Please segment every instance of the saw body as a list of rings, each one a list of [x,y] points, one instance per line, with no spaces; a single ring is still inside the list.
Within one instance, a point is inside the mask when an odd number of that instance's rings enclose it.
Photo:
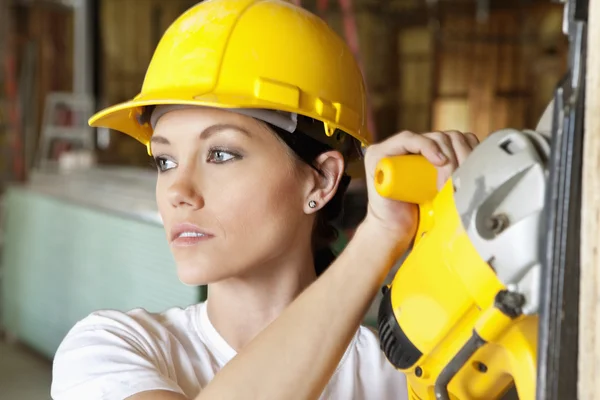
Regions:
[[[418,231],[413,248],[385,291],[379,313],[379,331],[382,349],[391,363],[407,375],[410,400],[445,399],[469,400],[474,399],[499,400],[514,383],[521,400],[535,399],[535,395],[540,263],[538,247],[547,173],[546,165],[549,148],[543,137],[532,131],[501,130],[491,135],[479,145],[439,192],[435,194],[435,169],[420,156],[404,156],[389,158],[379,164],[375,177],[378,192],[388,198],[419,203],[420,219]],[[413,187],[402,183],[402,176],[421,171],[422,179],[413,179]]]

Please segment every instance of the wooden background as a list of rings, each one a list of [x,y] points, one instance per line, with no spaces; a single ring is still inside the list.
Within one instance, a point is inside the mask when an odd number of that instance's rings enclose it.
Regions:
[[[552,90],[565,70],[566,41],[561,32],[562,7],[556,4],[531,2],[527,7],[516,5],[491,10],[489,19],[477,24],[474,7],[450,7],[434,11],[423,8],[417,1],[388,2],[389,11],[375,6],[386,3],[364,0],[355,2],[360,47],[379,139],[402,129],[420,131],[450,129],[473,131],[482,138],[494,130],[505,127],[533,128],[552,96]],[[138,92],[155,45],[172,20],[196,1],[180,0],[167,2],[156,0],[103,0],[101,7],[102,85],[101,106],[126,100]],[[107,162],[142,164],[147,162],[145,150],[127,137],[113,135],[110,148],[104,157]],[[330,11],[324,16],[330,25],[343,36],[343,15],[331,0]],[[304,2],[309,9],[316,11],[315,2]]]
[[[566,69],[567,42],[561,31],[562,5],[540,0],[492,0],[489,15],[478,21],[474,0],[438,0],[436,8],[427,8],[425,0],[354,0],[354,4],[362,59],[379,140],[402,129],[418,131],[453,129],[475,132],[481,139],[499,127],[533,128],[552,95],[552,90]],[[170,23],[186,9],[195,4],[197,0],[98,0],[98,108],[125,101],[138,93],[155,46]],[[21,67],[26,44],[34,45],[37,57],[34,113],[38,128],[46,92],[53,90],[70,90],[72,78],[72,14],[67,8],[48,5],[47,1],[30,1],[32,5],[18,7],[16,23]],[[110,146],[97,154],[101,163],[149,166],[149,160],[144,148],[127,136],[111,132]],[[334,0],[330,0],[329,10],[322,16],[343,37],[343,14]],[[305,7],[316,12],[316,0],[302,1]]]

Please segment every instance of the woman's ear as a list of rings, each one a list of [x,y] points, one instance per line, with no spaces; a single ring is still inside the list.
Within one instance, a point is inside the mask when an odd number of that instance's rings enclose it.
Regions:
[[[338,186],[345,169],[345,165],[343,157],[339,151],[329,151],[319,155],[314,161],[314,165],[318,171],[311,168],[313,176],[313,184],[307,195],[304,208],[306,213],[313,213],[323,208],[333,197],[337,191]]]

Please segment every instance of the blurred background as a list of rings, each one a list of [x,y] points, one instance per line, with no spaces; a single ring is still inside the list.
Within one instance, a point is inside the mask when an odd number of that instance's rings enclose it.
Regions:
[[[155,312],[204,300],[205,289],[185,286],[178,281],[154,202],[155,172],[144,147],[126,135],[86,127],[87,118],[96,110],[137,95],[154,48],[170,23],[196,0],[0,0],[0,321],[0,399],[43,400],[50,399],[51,360],[61,340],[74,323],[95,309],[110,308],[125,310],[142,307]],[[323,17],[347,41],[361,63],[369,91],[373,131],[379,140],[399,130],[427,131],[456,129],[475,133],[482,139],[499,128],[534,128],[566,69],[567,40],[562,33],[562,5],[546,0],[307,0],[295,2]],[[341,250],[365,212],[364,182],[357,180],[350,186],[345,213],[338,222],[341,234],[336,247]],[[365,322],[374,324],[377,298]]]

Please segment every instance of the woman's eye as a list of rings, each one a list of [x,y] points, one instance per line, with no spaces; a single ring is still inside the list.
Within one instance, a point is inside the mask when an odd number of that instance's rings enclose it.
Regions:
[[[166,158],[162,157],[158,157],[155,159],[156,165],[157,167],[160,172],[163,172],[173,168],[176,166],[175,162]]]
[[[238,158],[239,156],[230,152],[222,150],[218,150],[216,149],[210,151],[207,160],[208,162],[219,163],[223,163]]]

